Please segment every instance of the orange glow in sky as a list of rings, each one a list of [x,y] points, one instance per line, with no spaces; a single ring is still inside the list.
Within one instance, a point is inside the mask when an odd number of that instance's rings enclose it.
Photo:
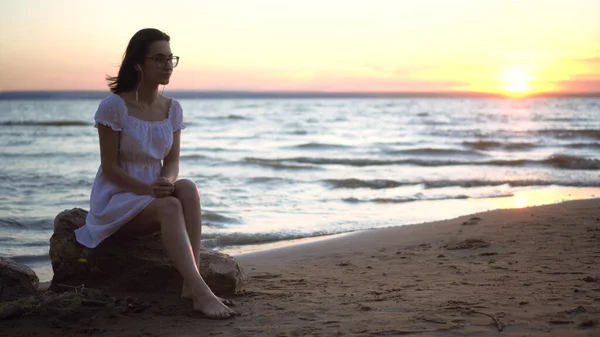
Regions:
[[[103,1],[83,0],[2,0],[0,4],[0,91],[25,90],[106,90],[105,75],[115,73],[129,39],[138,29],[150,27],[161,29],[172,36],[171,48],[182,59],[168,88],[175,90],[255,90],[386,91],[420,92],[429,91],[476,91],[518,96],[550,91],[600,92],[600,0],[485,0],[423,0],[419,1],[375,0],[364,1],[318,0],[289,1],[269,0],[186,1],[182,0],[107,0]]]

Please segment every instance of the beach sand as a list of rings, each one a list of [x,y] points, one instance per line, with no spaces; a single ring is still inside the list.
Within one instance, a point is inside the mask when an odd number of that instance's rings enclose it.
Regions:
[[[238,336],[494,336],[600,336],[600,198],[535,207],[484,212],[444,221],[368,231],[339,236],[331,239],[236,256],[247,281],[244,292],[233,299],[242,315],[232,320],[218,321],[204,319],[191,311],[191,302],[174,298],[141,298],[151,304],[144,312],[115,315],[83,313],[76,323],[49,329],[47,318],[32,316],[0,321],[0,335],[5,336]]]

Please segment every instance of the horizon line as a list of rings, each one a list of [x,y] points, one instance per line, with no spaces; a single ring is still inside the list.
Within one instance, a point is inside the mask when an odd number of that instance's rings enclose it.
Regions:
[[[274,98],[437,98],[562,98],[600,98],[600,92],[542,92],[526,94],[515,96],[499,93],[468,91],[329,91],[307,90],[198,90],[183,89],[165,91],[171,95],[175,94],[180,98],[229,99]],[[110,94],[110,90],[13,90],[11,91],[0,91],[0,100],[23,99],[98,99]]]

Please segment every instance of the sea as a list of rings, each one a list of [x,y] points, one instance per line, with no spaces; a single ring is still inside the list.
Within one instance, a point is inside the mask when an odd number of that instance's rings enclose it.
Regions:
[[[197,97],[172,95],[181,102],[187,127],[182,134],[180,177],[194,180],[202,194],[203,243],[206,247],[236,255],[345,233],[448,219],[481,211],[556,203],[564,200],[594,198],[600,196],[600,98],[409,97],[321,97],[235,96]],[[99,93],[87,98],[76,95],[40,96],[0,96],[0,255],[30,266],[44,283],[53,277],[49,257],[49,240],[53,232],[53,221],[59,212],[74,208],[89,209],[90,190],[100,163],[97,131],[92,119],[101,99],[110,93]]]

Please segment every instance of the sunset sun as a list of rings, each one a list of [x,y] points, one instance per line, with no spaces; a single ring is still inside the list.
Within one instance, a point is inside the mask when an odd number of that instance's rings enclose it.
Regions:
[[[531,83],[532,79],[531,75],[526,69],[518,67],[508,68],[503,74],[502,77],[502,83],[504,84],[502,89],[505,94],[509,96],[522,96],[526,95],[532,91]]]

